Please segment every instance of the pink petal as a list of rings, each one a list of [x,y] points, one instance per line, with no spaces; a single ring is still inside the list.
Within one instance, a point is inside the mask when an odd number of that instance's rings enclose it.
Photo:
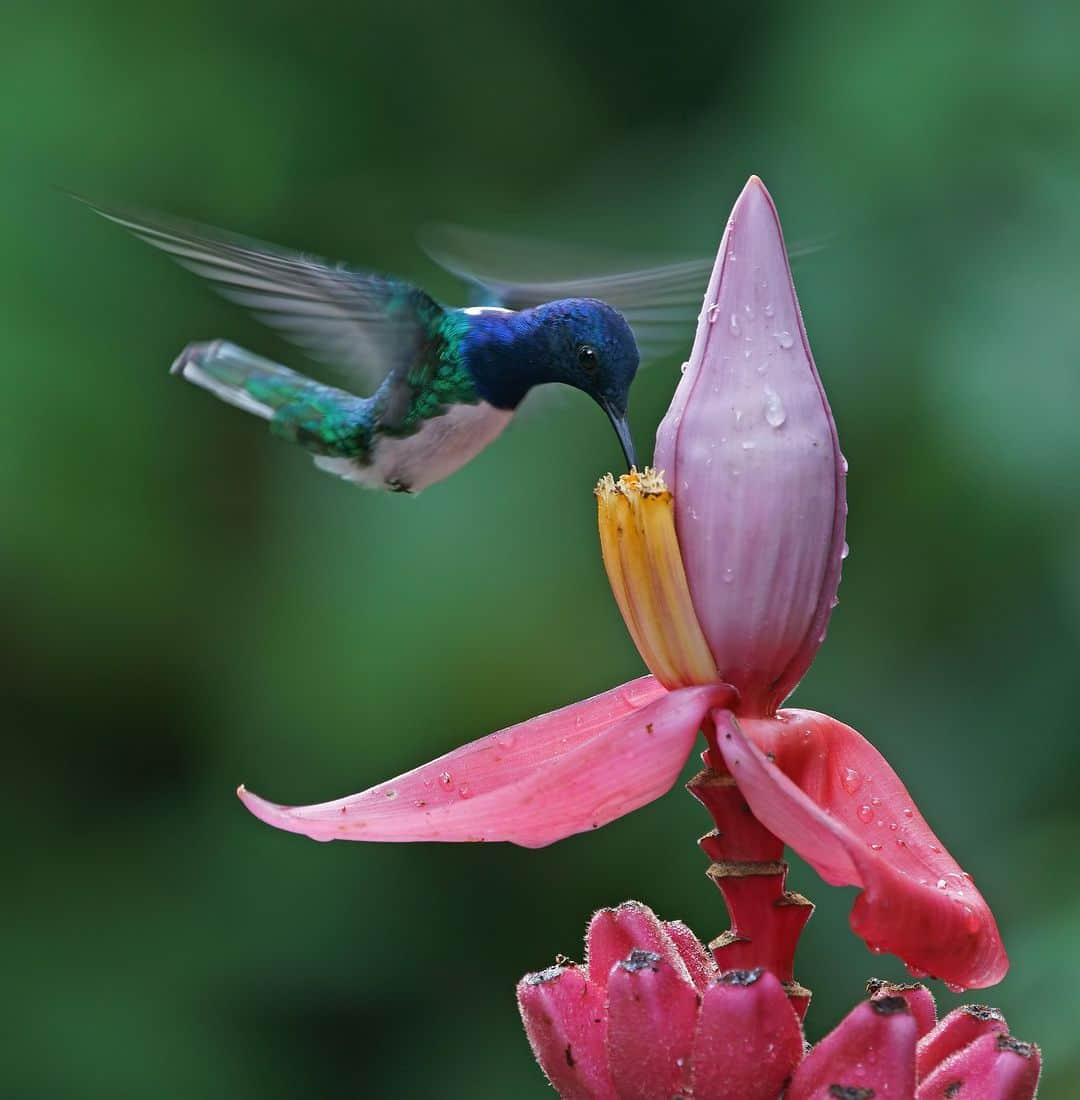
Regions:
[[[608,978],[608,1063],[619,1100],[657,1100],[677,1095],[689,1075],[689,1063],[700,996],[686,977],[684,967],[676,968],[657,952],[635,950],[625,959],[615,963]]]
[[[815,1046],[795,1072],[785,1100],[833,1100],[837,1097],[850,1097],[854,1100],[886,1100],[911,1100],[915,1090],[915,1050],[917,1026],[903,998],[894,996],[860,1004],[828,1035]]]
[[[615,965],[635,950],[657,953],[677,973],[681,980],[691,984],[691,977],[676,944],[655,914],[648,906],[636,901],[627,901],[614,908],[600,909],[591,919],[586,935],[587,968],[591,981],[604,985]]]
[[[803,1035],[799,1020],[779,980],[767,971],[731,971],[707,989],[702,1002],[692,1056],[693,1096],[709,1100],[776,1100],[802,1057]]]
[[[1019,1041],[1007,1034],[987,1034],[962,1049],[937,1068],[919,1087],[915,1100],[963,1100],[967,1097],[977,1100],[1031,1100],[1035,1095],[1041,1068],[1041,1054],[1037,1046]]]
[[[1005,1018],[1001,1012],[987,1005],[963,1005],[952,1011],[927,1035],[918,1044],[917,1066],[920,1079],[926,1078],[943,1062],[971,1043],[987,1035],[1007,1034],[1008,1028]]]
[[[410,772],[358,794],[327,803],[303,807],[279,806],[240,788],[238,795],[250,811],[268,824],[318,840],[415,841],[507,841],[534,848],[607,823],[659,797],[675,783],[708,708],[731,694],[722,684],[666,691],[649,676],[474,741]]]
[[[856,731],[824,715],[790,709],[771,719],[745,719],[741,726],[729,712],[715,712],[720,752],[757,820],[801,855],[831,884],[862,887],[851,916],[852,927],[872,949],[890,951],[920,972],[933,974],[959,988],[993,985],[1007,973],[1008,961],[991,911],[967,875],[948,854],[919,813],[904,786],[882,756]]]
[[[615,1100],[616,1094],[607,1068],[605,1006],[605,993],[603,985],[588,981],[583,969],[576,966],[554,966],[536,974],[526,976],[517,986],[518,1005],[533,1053],[550,1082],[565,1100]]]
[[[803,676],[823,638],[840,577],[846,509],[845,470],[831,413],[811,354],[792,282],[778,216],[768,193],[758,177],[751,177],[732,210],[711,278],[688,365],[657,436],[654,466],[664,471],[674,494],[678,537],[697,615],[723,679],[741,690],[740,714],[770,714]]]

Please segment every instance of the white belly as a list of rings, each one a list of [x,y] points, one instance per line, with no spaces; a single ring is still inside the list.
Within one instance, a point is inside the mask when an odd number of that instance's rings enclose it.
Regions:
[[[486,402],[456,405],[442,415],[428,419],[416,433],[399,438],[383,437],[377,442],[372,462],[364,466],[352,459],[317,456],[314,461],[319,468],[367,487],[379,489],[401,489],[416,492],[449,476],[477,455],[499,435],[513,416],[513,411],[498,409]]]

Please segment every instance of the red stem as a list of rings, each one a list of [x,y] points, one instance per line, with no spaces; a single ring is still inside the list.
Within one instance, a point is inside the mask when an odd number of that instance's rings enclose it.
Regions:
[[[784,890],[788,865],[783,860],[783,843],[756,820],[731,776],[722,767],[714,768],[713,762],[722,760],[715,744],[715,729],[709,720],[704,731],[711,748],[701,755],[706,768],[687,783],[687,789],[706,808],[716,827],[698,841],[700,846],[712,862],[706,873],[720,889],[729,912],[732,927],[708,944],[721,970],[765,968],[782,982],[799,1017],[804,1018],[812,993],[793,979],[793,962],[798,939],[815,906],[806,897]]]

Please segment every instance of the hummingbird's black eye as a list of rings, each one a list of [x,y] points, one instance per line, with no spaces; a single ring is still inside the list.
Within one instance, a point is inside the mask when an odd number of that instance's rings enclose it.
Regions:
[[[587,372],[591,374],[597,369],[598,361],[595,350],[590,345],[581,345],[578,349],[578,357],[579,365]]]

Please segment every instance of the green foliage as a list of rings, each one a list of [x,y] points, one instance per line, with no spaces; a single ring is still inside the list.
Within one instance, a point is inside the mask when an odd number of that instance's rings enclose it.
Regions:
[[[525,419],[460,475],[414,499],[365,493],[325,475],[255,422],[166,374],[187,341],[222,336],[303,369],[302,359],[168,262],[51,189],[140,203],[413,278],[444,299],[456,289],[413,246],[417,225],[435,217],[664,259],[711,252],[744,177],[761,173],[780,206],[790,240],[829,238],[795,269],[807,323],[851,466],[850,558],[828,641],[796,700],[850,722],[877,742],[997,911],[1015,971],[984,998],[1002,1006],[1019,1036],[1045,1043],[1047,1100],[1067,1097],[1080,1065],[1074,1030],[1080,896],[1070,877],[1080,836],[1074,787],[1080,756],[1071,691],[1080,632],[1076,311],[1080,295],[1079,10],[973,4],[725,6],[335,4],[15,4],[5,8],[0,123],[6,427],[0,439],[0,552],[10,868],[5,879],[5,1092],[21,1097],[546,1096],[512,1008],[516,976],[576,947],[592,908],[636,896],[708,937],[727,925],[693,840],[707,822],[679,792],[602,831],[547,849],[320,846],[260,827],[231,796],[239,780],[270,797],[306,803],[357,790],[490,730],[638,675],[641,669],[602,577],[591,486],[619,458],[609,426],[583,395],[570,394],[558,415]],[[846,930],[849,899],[797,864],[791,883],[818,901],[797,972],[816,992],[809,1028],[819,1035],[853,1003],[867,975],[900,976]],[[678,377],[676,360],[641,375],[631,408],[639,442],[650,438]]]

